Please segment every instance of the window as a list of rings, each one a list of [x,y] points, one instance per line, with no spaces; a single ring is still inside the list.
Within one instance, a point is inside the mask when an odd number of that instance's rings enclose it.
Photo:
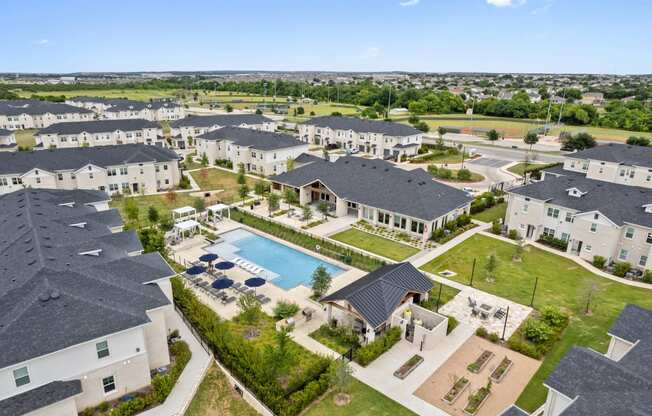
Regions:
[[[62,173],[58,173],[57,176],[59,181],[62,181],[63,179],[63,175]]]
[[[597,213],[594,214],[594,219],[597,220],[599,219],[599,214]]]
[[[549,207],[547,211],[547,215],[548,217],[557,218],[559,217],[559,213],[560,213],[559,209],[554,209],[550,207]]]
[[[128,174],[127,169],[127,167],[121,167],[120,170],[120,174],[122,175],[126,175]]]
[[[568,212],[567,212],[565,216],[565,221],[568,222],[573,222],[573,218],[572,213]]]
[[[621,169],[619,173],[620,178],[621,177],[624,177],[625,175],[625,170],[623,169]]]
[[[107,341],[103,341],[96,343],[96,348],[98,359],[104,358],[109,356],[110,355]]]
[[[544,227],[543,234],[545,236],[553,238],[555,234],[555,230],[547,227]]]
[[[109,169],[107,173],[107,176],[116,176],[117,174],[117,172],[115,168],[111,168],[113,169]]]
[[[619,254],[619,259],[622,260],[626,260],[628,256],[628,251],[625,249],[621,249],[620,253]]]
[[[647,256],[643,255],[642,255],[639,260],[639,266],[646,266],[647,260]]]
[[[597,225],[596,223],[592,223],[590,227],[590,231],[594,233],[597,231]]]
[[[7,178],[0,178],[0,185],[2,186],[6,186],[8,185],[8,181]]]
[[[27,367],[23,367],[13,370],[13,374],[15,382],[16,387],[20,387],[22,386],[30,383],[30,379]]]
[[[404,217],[400,217],[402,216],[395,215],[394,218],[394,227],[402,229],[406,229],[407,221],[408,220]]]
[[[634,235],[634,229],[632,227],[628,227],[626,230],[625,234],[625,238],[630,239],[632,239]]]
[[[160,167],[157,165],[155,165],[155,172],[159,173],[158,172],[160,171]]]
[[[389,213],[381,212],[379,210],[378,217],[378,222],[388,225],[390,221],[390,215]]]
[[[568,242],[570,235],[567,233],[562,233],[561,236],[561,240],[563,241]]]
[[[585,251],[590,252],[591,252],[592,248],[592,246],[590,245],[586,245],[585,247]]]
[[[105,394],[108,394],[116,390],[116,388],[114,376],[108,376],[110,377],[103,378],[102,381],[103,389]]]
[[[648,244],[652,244],[652,233],[648,233],[647,236],[646,241]]]
[[[40,177],[36,177],[36,183],[39,184],[41,183],[41,181]]]

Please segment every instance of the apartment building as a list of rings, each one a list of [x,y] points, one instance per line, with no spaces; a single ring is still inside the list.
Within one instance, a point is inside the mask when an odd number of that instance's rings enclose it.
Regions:
[[[0,100],[0,129],[13,130],[40,128],[44,128],[56,123],[68,121],[86,121],[93,120],[94,114],[92,111],[82,108],[75,107],[67,104],[35,100]]]
[[[370,120],[351,117],[334,116],[315,117],[306,122],[298,125],[300,140],[312,144],[327,146],[335,146],[350,151],[364,153],[379,158],[386,159],[390,158],[399,159],[403,156],[409,156],[416,155],[422,143],[423,132],[408,125],[386,121]]]
[[[174,188],[178,185],[181,177],[178,154],[163,147],[138,144],[125,144],[114,146],[82,147],[24,152],[0,152],[0,195],[26,188],[67,189],[88,189],[104,191],[110,194],[124,193],[147,194]]]
[[[287,170],[287,161],[295,159],[308,150],[309,145],[299,141],[290,135],[258,130],[250,128],[232,127],[225,127],[205,133],[196,138],[198,155],[206,155],[210,163],[214,165],[217,161],[228,160],[233,164],[233,169],[237,170],[240,164],[244,165],[246,172],[254,173],[267,176],[282,173]]]
[[[147,387],[151,381],[151,372],[170,364],[167,340],[174,312],[170,279],[175,273],[158,253],[142,254],[143,248],[135,231],[123,231],[123,222],[117,210],[108,208],[108,194],[99,191],[24,189],[0,196],[0,221],[3,233],[0,249],[4,254],[0,259],[0,307],[3,312],[0,318],[0,415],[75,416],[84,409]]]
[[[96,97],[78,96],[66,100],[66,104],[92,111],[101,118],[112,119],[144,119],[150,121],[172,121],[185,117],[185,111],[182,105],[172,100],[168,99],[151,100],[147,102],[125,99],[113,99],[101,97]]]
[[[36,146],[44,148],[64,148],[90,146],[90,147],[99,146],[140,143],[144,144],[165,146],[166,142],[163,137],[163,132],[161,127],[158,123],[141,119],[125,119],[123,120],[99,120],[93,121],[57,123],[40,130],[35,134]]]
[[[419,169],[409,171],[398,168],[391,163],[378,159],[368,159],[347,156],[339,158],[334,162],[315,160],[288,172],[271,177],[273,191],[283,193],[290,189],[296,192],[298,201],[302,205],[325,203],[329,205],[335,216],[340,217],[349,215],[377,226],[398,230],[428,240],[433,232],[463,214],[468,214],[472,198],[460,190],[434,180],[426,171]]]
[[[275,132],[277,127],[276,122],[270,118],[257,114],[219,114],[221,115],[198,116],[190,116],[174,121],[171,125],[171,132],[175,148],[184,149],[195,146],[191,144],[193,139],[208,132],[219,129],[223,127],[235,127],[248,128],[270,132]]]
[[[0,129],[0,151],[13,150],[17,148],[15,133],[12,131],[4,129]]]

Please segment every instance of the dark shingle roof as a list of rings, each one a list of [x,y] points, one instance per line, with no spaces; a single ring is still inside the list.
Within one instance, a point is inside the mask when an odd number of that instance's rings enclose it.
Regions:
[[[199,139],[212,140],[229,140],[240,146],[250,147],[259,150],[274,150],[305,145],[305,143],[299,141],[290,135],[263,131],[246,128],[234,127],[228,126],[198,136]]]
[[[198,116],[191,116],[174,121],[170,126],[174,128],[185,127],[208,127],[216,125],[219,126],[238,126],[243,124],[250,125],[255,125],[272,122],[273,120],[262,115],[256,114],[218,114],[220,115]]]
[[[351,130],[360,133],[381,133],[390,136],[410,136],[424,133],[419,130],[408,125],[393,122],[373,120],[363,119],[353,117],[333,116],[322,116],[313,118],[305,122],[305,124],[321,127],[328,127],[332,129],[343,130]]]
[[[652,167],[652,147],[642,146],[635,146],[617,143],[609,143],[573,153],[568,155],[568,157],[579,159],[588,159],[595,160],[647,167]]]
[[[90,163],[102,167],[121,165],[127,163],[162,162],[166,162],[178,160],[179,156],[171,150],[158,146],[139,144],[123,144],[123,145],[71,148],[33,151],[27,152],[0,152],[0,174],[12,174],[23,173],[35,168],[48,171],[69,170],[76,170]]]
[[[508,192],[546,201],[550,203],[582,212],[599,211],[615,223],[619,225],[630,223],[648,227],[652,227],[652,214],[645,212],[643,205],[652,203],[652,189],[631,186],[590,179],[571,172],[567,175],[556,177],[550,177],[542,181],[513,189]],[[575,188],[587,193],[580,197],[569,196],[567,189]]]
[[[66,104],[35,100],[10,100],[6,101],[0,100],[0,114],[7,115],[18,115],[22,114],[37,115],[48,113],[56,114],[77,113],[85,113],[89,114],[94,113],[90,110],[84,109]]]
[[[158,253],[136,256],[128,255],[143,250],[134,231],[112,233],[111,228],[116,226],[116,213],[97,212],[90,204],[109,199],[106,194],[98,191],[25,189],[0,196],[0,226],[3,232],[0,238],[0,311],[0,368],[15,364],[83,342],[148,323],[146,311],[170,303],[157,285],[145,283],[175,274]],[[82,254],[93,250],[101,250],[95,255]]]
[[[132,111],[140,111],[147,108],[148,109],[157,110],[163,108],[172,108],[181,107],[178,103],[166,100],[157,100],[149,102],[136,101],[134,100],[116,99],[118,100],[107,100],[107,104],[112,105],[104,111],[109,112]]]
[[[428,221],[435,219],[469,203],[473,199],[460,190],[433,180],[430,174],[421,169],[409,171],[398,168],[388,162],[377,159],[366,159],[355,157],[341,157],[336,162],[317,161],[276,176],[271,177],[270,180],[298,187],[303,186],[319,180],[340,198]]]
[[[513,405],[508,408],[502,413],[498,416],[529,416],[529,414],[521,409],[515,405]]]
[[[325,160],[324,159],[317,156],[312,155],[308,153],[302,153],[302,154],[298,156],[295,160],[295,162],[299,165],[303,165],[314,162],[322,162]]]
[[[4,129],[0,129],[0,137],[7,137],[13,134],[14,134],[14,132],[9,130]]]
[[[375,328],[387,320],[405,297],[408,292],[426,293],[433,287],[433,283],[410,263],[400,263],[384,266],[368,274],[331,294],[324,297],[321,301],[331,301],[346,300]]]
[[[650,395],[652,388],[652,382],[649,377],[652,366],[649,359],[652,354],[652,312],[634,305],[627,305],[609,332],[618,336],[631,337],[633,333],[639,342],[619,361],[614,361],[595,351],[583,348],[573,348],[561,361],[546,381],[546,385],[575,400],[561,415],[568,416],[652,415],[652,399]]]
[[[81,380],[71,380],[69,381],[54,381],[44,385],[0,401],[0,416],[20,416],[53,404],[82,393]]]
[[[55,123],[43,129],[39,130],[37,134],[76,134],[84,132],[91,133],[96,133],[113,132],[118,130],[123,131],[134,131],[151,128],[161,128],[159,124],[142,119],[126,119],[122,120],[104,120],[77,122],[73,122]]]

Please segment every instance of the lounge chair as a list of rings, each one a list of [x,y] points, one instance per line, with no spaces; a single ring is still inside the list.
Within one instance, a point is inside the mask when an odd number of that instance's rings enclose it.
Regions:
[[[468,299],[469,305],[470,307],[475,308],[477,306],[477,302],[473,299],[470,297],[466,298]]]
[[[266,297],[263,297],[260,301],[261,304],[263,305],[268,303],[271,302],[271,299],[265,296]]]
[[[230,287],[235,290],[239,289],[242,285],[242,283],[238,282],[236,282]]]
[[[500,308],[494,313],[494,317],[498,319],[502,319],[505,317],[506,313],[506,312],[503,308]]]
[[[257,295],[256,298],[257,300],[262,302],[262,301],[265,297],[265,295],[261,294]]]
[[[227,298],[226,297],[222,299],[222,303],[225,305],[232,303],[236,300],[236,298],[235,296],[231,296]]]

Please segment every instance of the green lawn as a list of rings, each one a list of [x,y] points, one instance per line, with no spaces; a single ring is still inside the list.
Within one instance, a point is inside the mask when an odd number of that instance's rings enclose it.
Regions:
[[[218,194],[218,198],[225,203],[232,203],[240,199],[238,193],[240,185],[237,182],[237,174],[235,173],[220,169],[214,168],[207,168],[196,171],[190,173],[202,190],[216,190],[220,189],[224,191]],[[245,179],[250,190],[254,190],[253,189],[257,180],[248,177]]]
[[[34,134],[39,130],[35,129],[27,129],[23,130],[17,130],[15,133],[16,138],[16,142],[19,147],[32,148],[36,143],[34,136]]]
[[[507,170],[515,174],[522,176],[527,172],[529,172],[534,169],[545,167],[553,166],[556,164],[529,163],[521,162],[508,168]]]
[[[536,277],[539,278],[534,307],[540,308],[546,305],[555,305],[565,309],[571,314],[571,321],[561,338],[546,356],[542,365],[519,398],[517,404],[526,410],[533,411],[545,402],[546,390],[542,384],[568,350],[575,345],[590,347],[603,352],[607,350],[609,338],[607,330],[626,304],[632,303],[652,309],[652,291],[628,286],[594,275],[571,260],[528,246],[521,263],[511,261],[516,246],[490,237],[475,235],[422,267],[426,271],[433,273],[448,269],[459,273],[451,279],[465,284],[469,282],[473,259],[477,259],[474,282],[475,288],[527,305],[530,301]],[[484,278],[484,268],[490,253],[495,253],[498,260],[497,277],[495,283],[488,283]],[[588,315],[584,313],[587,297],[590,291],[594,291],[592,299],[592,314]]]
[[[410,163],[419,164],[424,163],[447,164],[458,164],[462,162],[462,155],[460,152],[456,152],[452,153],[447,151],[434,150],[429,153],[418,156],[410,160]],[[466,155],[464,160],[468,160],[468,155]]]
[[[174,97],[179,90],[171,89],[148,89],[126,88],[117,88],[113,89],[84,90],[58,91],[39,91],[35,92],[29,91],[15,91],[21,97],[28,98],[33,94],[45,96],[64,96],[67,98],[78,96],[95,96],[109,98],[126,98],[134,100],[147,101],[154,98],[167,98]]]
[[[452,175],[452,177],[446,179],[442,178],[438,178],[438,177],[433,175],[436,179],[440,179],[441,180],[450,182],[469,183],[474,183],[483,181],[486,178],[482,175],[471,171],[471,178],[467,180],[462,180],[458,178],[458,176],[459,170],[455,169],[453,169],[452,171],[451,169]]]
[[[322,327],[321,327],[309,334],[309,336],[325,346],[336,352],[340,354],[344,354],[348,352],[352,347],[356,346],[352,344],[347,344],[337,337],[333,336],[326,331],[324,331]]]
[[[303,416],[415,416],[415,414],[406,408],[372,388],[361,382],[353,379],[350,387],[351,401],[347,406],[337,406],[334,402],[334,393],[331,392],[325,395],[321,400],[310,407],[304,412]]]
[[[432,310],[436,310],[437,302],[438,297],[439,299],[439,307],[441,307],[447,303],[455,297],[461,290],[437,282],[433,282],[433,287],[430,291],[428,296],[428,300],[422,302],[421,306],[425,307]],[[441,287],[441,298],[439,293]]]
[[[171,217],[171,210],[183,206],[193,206],[193,203],[199,198],[192,197],[187,193],[174,193],[175,199],[171,201],[168,195],[152,195],[129,197],[136,200],[139,208],[139,226],[148,225],[147,212],[149,207],[153,206],[158,210],[160,218]],[[124,209],[124,197],[114,196],[110,203],[110,207],[118,209],[124,221],[128,221]]]
[[[333,239],[362,249],[396,261],[402,261],[418,253],[419,250],[411,246],[393,241],[385,238],[370,234],[363,231],[352,228],[329,237]]]
[[[494,206],[483,211],[472,215],[471,217],[479,221],[490,223],[496,220],[504,218],[506,213],[507,205],[506,201],[495,205]]]
[[[203,381],[199,386],[197,391],[184,416],[256,416],[259,414],[245,402],[240,395],[236,393],[224,375],[214,363],[209,369]]]

